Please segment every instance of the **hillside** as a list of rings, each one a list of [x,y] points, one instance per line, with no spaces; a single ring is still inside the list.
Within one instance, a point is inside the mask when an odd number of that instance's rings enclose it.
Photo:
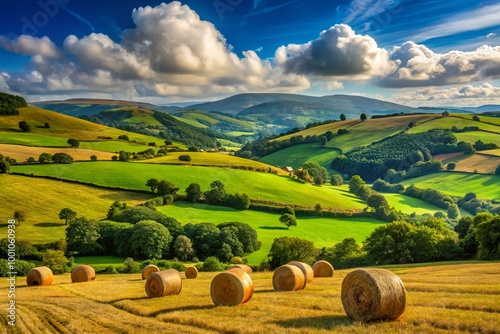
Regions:
[[[210,129],[228,134],[235,131],[252,132],[259,128],[254,122],[242,119],[238,119],[229,115],[216,112],[211,112],[195,110],[181,110],[172,114],[172,116],[179,120],[200,128],[210,128]]]

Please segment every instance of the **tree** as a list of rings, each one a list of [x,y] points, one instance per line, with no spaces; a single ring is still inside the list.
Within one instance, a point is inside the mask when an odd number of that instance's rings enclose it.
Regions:
[[[321,145],[324,146],[325,146],[328,140],[326,136],[320,136],[319,139]]]
[[[365,184],[364,180],[358,175],[354,175],[349,182],[349,191],[352,193],[357,195],[359,191]]]
[[[29,132],[31,131],[31,127],[26,121],[23,121],[19,122],[19,128],[24,132]]]
[[[65,219],[65,225],[67,225],[69,221],[75,218],[76,218],[77,212],[69,208],[64,208],[60,211],[59,215],[59,219]]]
[[[150,220],[146,220],[138,222],[134,226],[129,241],[133,257],[143,258],[160,259],[168,256],[170,245],[172,238],[168,229],[161,224]]]
[[[66,229],[67,254],[90,255],[96,254],[101,248],[97,241],[99,237],[98,227],[96,223],[85,218],[85,217],[81,217],[69,221],[69,225]]]
[[[367,115],[364,113],[363,112],[360,116],[361,121],[363,121],[363,122],[367,119]]]
[[[165,145],[167,145],[168,146],[173,144],[174,143],[170,140],[166,140],[164,141]]]
[[[301,168],[308,171],[309,175],[314,179],[315,184],[319,185],[325,182],[329,179],[329,176],[328,171],[317,163],[313,162],[308,162],[304,164],[303,164]]]
[[[184,154],[182,155],[180,155],[178,159],[181,161],[189,161],[187,162],[191,161],[191,159],[190,155]]]
[[[375,208],[385,207],[389,207],[389,205],[386,199],[383,195],[377,193],[373,193],[367,198],[367,202],[368,206]]]
[[[128,161],[130,156],[131,155],[127,152],[123,151],[119,151],[119,155],[118,160],[124,162]]]
[[[121,222],[125,222],[135,224],[141,221],[146,220],[153,220],[167,227],[171,234],[173,238],[176,238],[180,233],[182,229],[180,222],[175,219],[176,218],[169,217],[155,210],[142,206],[138,206],[134,207],[125,208],[112,217],[113,221]]]
[[[204,192],[204,196],[210,204],[223,204],[226,202],[227,196],[224,185],[220,180],[216,180],[211,183],[210,186],[211,190]]]
[[[362,251],[361,246],[357,244],[354,238],[347,238],[338,243],[334,244],[334,246],[330,248],[323,248],[322,252],[318,258],[325,260],[329,262],[337,269],[342,269],[347,268],[364,266],[366,263],[366,253]]]
[[[146,186],[150,187],[151,191],[152,192],[154,193],[158,187],[159,183],[159,180],[155,178],[150,178],[152,179],[147,180]]]
[[[480,121],[480,118],[476,115],[475,115],[471,118],[475,121]]]
[[[44,126],[44,128],[50,128],[50,124],[49,123],[45,123]]]
[[[290,226],[297,226],[297,221],[295,216],[287,213],[283,213],[279,219],[279,221],[287,226],[287,228],[288,230]]]
[[[313,182],[313,178],[310,175],[308,171],[308,170],[300,168],[294,171],[294,175],[298,177],[300,179],[306,182],[312,183]]]
[[[287,213],[291,215],[295,216],[295,211],[292,207],[288,206],[286,206],[281,213],[283,214]]]
[[[128,135],[123,134],[125,135],[121,135],[117,138],[120,140],[130,141],[129,140],[129,139]]]
[[[184,232],[187,237],[192,241],[193,247],[195,251],[196,256],[202,260],[210,256],[217,256],[218,251],[221,246],[220,239],[220,229],[211,223],[205,223],[193,224],[189,223],[184,226]]]
[[[186,195],[186,200],[192,202],[196,202],[201,198],[202,194],[201,188],[199,184],[197,183],[191,183],[186,189],[185,191]]]
[[[236,209],[243,210],[247,210],[250,206],[251,202],[249,197],[248,195],[244,193],[240,194],[241,193],[237,193],[233,195],[228,195],[227,200],[227,204],[232,207]]]
[[[342,113],[340,116],[340,120],[343,121],[347,120],[346,119],[346,115]]]
[[[315,208],[316,215],[317,214],[318,214],[322,211],[322,207],[320,203],[317,203],[314,208]]]
[[[448,218],[453,219],[458,219],[460,216],[460,211],[457,205],[456,204],[452,204],[448,206],[447,212]]]
[[[10,171],[10,163],[6,160],[5,160],[3,156],[0,156],[0,174],[6,173]]]
[[[498,165],[495,171],[495,175],[500,175],[500,165]]]
[[[26,215],[24,211],[23,210],[19,210],[14,212],[14,219],[18,221],[19,225],[20,225],[22,221],[25,221],[26,217]]]
[[[99,158],[95,155],[91,155],[90,157],[91,161],[97,161],[98,159]]]
[[[236,227],[238,231],[238,239],[243,246],[243,250],[245,254],[251,253],[261,248],[261,243],[258,239],[257,231],[249,225],[245,223],[237,222],[228,222],[217,225],[218,228],[222,231],[225,227],[232,226]]]
[[[330,141],[332,138],[333,140],[334,134],[331,130],[327,130],[329,131],[326,131],[324,135],[327,139],[327,141]]]
[[[496,260],[500,259],[500,216],[498,215],[488,220],[482,222],[477,225],[476,230],[476,240],[478,244],[478,248],[477,255],[479,259],[486,260]]]
[[[121,240],[123,239],[128,244],[129,236],[123,238],[125,233],[122,233],[123,230],[131,230],[134,225],[127,223],[122,223],[111,221],[104,220],[97,223],[99,237],[96,242],[102,247],[102,254],[109,255],[119,255],[117,250]],[[126,255],[131,253],[129,250],[123,253],[126,257]]]
[[[56,153],[52,156],[52,160],[54,163],[69,164],[73,163],[73,159],[69,154],[65,153]]]
[[[111,219],[127,208],[127,204],[118,201],[114,201],[108,210],[107,214],[107,218]]]
[[[170,182],[165,180],[161,180],[158,184],[157,188],[159,196],[160,195],[175,195],[179,188],[174,186],[174,184]]]
[[[335,174],[333,175],[332,175],[330,180],[330,184],[335,186],[339,186],[343,184],[343,177],[339,174]]]
[[[78,140],[71,138],[67,140],[67,142],[71,147],[75,147],[76,148],[80,146],[80,142]]]
[[[449,112],[448,111],[444,111],[443,113],[442,111],[442,117],[448,117],[449,116]]]
[[[175,254],[175,256],[181,260],[181,261],[185,261],[192,255],[194,251],[191,240],[186,236],[182,235],[181,235],[176,238],[176,239],[173,246]]]
[[[457,146],[466,154],[472,154],[476,151],[472,145],[473,144],[471,144],[467,142],[462,141],[457,144]]]
[[[52,155],[49,153],[42,153],[41,155],[40,153],[39,160],[38,158],[39,163],[44,164],[50,163],[52,160]]]
[[[60,250],[56,250],[48,249],[43,254],[42,262],[45,266],[49,267],[54,274],[61,274],[69,272],[71,268],[71,261],[64,256],[64,252]]]
[[[446,169],[452,171],[450,170],[454,170],[456,168],[456,164],[452,162],[451,162],[447,165]]]
[[[295,237],[286,237],[275,238],[268,255],[268,263],[273,269],[278,267],[291,261],[297,261],[311,263],[315,261],[315,259],[319,252],[315,247],[313,242],[303,239]]]

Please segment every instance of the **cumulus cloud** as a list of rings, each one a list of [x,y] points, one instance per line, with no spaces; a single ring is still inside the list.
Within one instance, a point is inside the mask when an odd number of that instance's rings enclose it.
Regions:
[[[339,90],[344,89],[344,86],[342,82],[336,81],[330,81],[332,82],[328,82],[326,86],[327,90]]]
[[[280,47],[276,52],[275,57],[276,63],[288,72],[320,76],[330,76],[335,77],[350,76],[351,79],[361,78],[365,79],[375,75],[381,75],[388,72],[393,68],[393,64],[389,59],[389,54],[387,50],[378,47],[374,39],[369,36],[357,35],[350,26],[343,24],[338,24],[322,32],[318,39],[301,45],[295,44]]]
[[[500,95],[500,87],[496,87],[489,83],[484,83],[478,86],[466,85],[449,88],[438,89],[435,87],[430,87],[409,92],[391,95],[393,100],[399,103],[413,105],[424,105],[428,104],[439,105],[450,105],[465,106],[478,105],[490,103],[499,103]]]
[[[124,31],[119,42],[114,41],[107,35],[96,33],[80,38],[70,34],[64,41],[62,49],[58,49],[48,37],[38,38],[22,36],[12,42],[4,37],[0,37],[0,46],[9,51],[31,56],[29,71],[22,75],[14,76],[7,80],[11,87],[25,94],[46,94],[57,93],[64,94],[71,91],[108,93],[133,98],[139,96],[173,96],[179,98],[196,98],[252,91],[283,91],[296,92],[310,87],[310,82],[305,76],[294,73],[287,73],[280,68],[274,67],[270,61],[261,59],[255,51],[247,51],[239,56],[233,52],[223,36],[212,23],[201,20],[197,13],[179,2],[175,1],[168,4],[163,3],[155,7],[148,6],[135,9],[132,13],[134,28]]]
[[[425,46],[411,42],[407,42],[400,46],[394,47],[391,53],[391,60],[397,65],[397,69],[389,75],[380,78],[378,82],[381,86],[386,87],[398,88],[403,87],[415,87],[444,85],[478,81],[500,77],[500,46],[494,46],[484,45],[472,52],[453,51],[443,54],[436,53]]]

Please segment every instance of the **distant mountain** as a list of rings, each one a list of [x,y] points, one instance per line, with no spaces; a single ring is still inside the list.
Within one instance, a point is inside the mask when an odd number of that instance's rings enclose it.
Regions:
[[[445,111],[447,111],[450,113],[471,113],[471,111],[465,109],[461,109],[456,107],[418,107],[417,110],[418,108],[421,112],[434,113],[441,113]]]
[[[75,99],[35,102],[29,104],[42,108],[55,111],[60,113],[72,116],[92,116],[108,110],[123,107],[127,107],[142,108],[165,112],[172,112],[180,109],[179,107],[169,106],[158,106],[153,104],[133,101],[99,99],[98,99],[77,98],[79,99]]]
[[[500,105],[482,105],[484,106],[474,107],[465,107],[461,108],[461,109],[476,113],[489,112],[500,111]]]

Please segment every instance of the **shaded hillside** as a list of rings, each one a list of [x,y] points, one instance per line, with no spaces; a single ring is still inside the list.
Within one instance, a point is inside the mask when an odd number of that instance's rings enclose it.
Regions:
[[[195,110],[182,110],[171,114],[179,120],[194,126],[202,128],[208,128],[217,131],[222,132],[241,131],[252,132],[259,127],[253,122],[236,118],[228,114],[223,114],[219,112],[211,112]]]
[[[28,105],[27,104],[24,98],[20,96],[17,96],[0,92],[0,116],[7,115],[18,115],[19,112],[18,112],[17,108],[25,107]]]

